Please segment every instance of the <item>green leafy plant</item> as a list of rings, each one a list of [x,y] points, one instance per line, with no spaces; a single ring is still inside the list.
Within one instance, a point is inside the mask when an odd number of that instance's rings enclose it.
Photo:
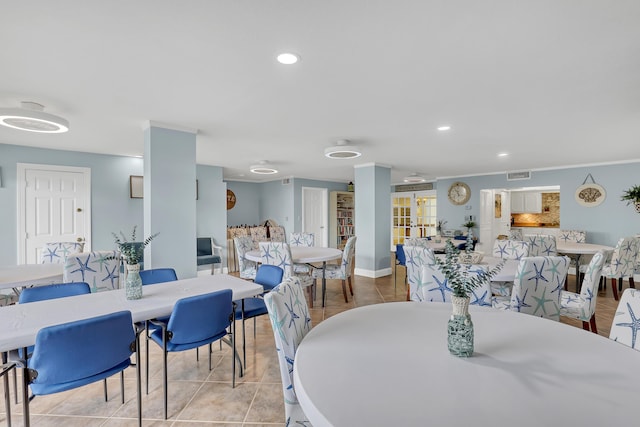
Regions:
[[[629,189],[625,190],[621,198],[622,201],[627,201],[627,205],[637,202],[640,202],[640,185],[635,185],[637,186],[634,186]]]
[[[466,221],[462,226],[469,229],[474,228],[476,225],[477,224],[473,221]]]
[[[466,298],[473,290],[492,278],[503,268],[505,262],[501,262],[493,268],[487,271],[476,269],[472,269],[470,265],[461,263],[459,258],[460,252],[450,240],[446,242],[445,253],[445,260],[436,256],[436,264],[446,278],[454,296]]]
[[[115,242],[119,249],[121,258],[129,265],[134,265],[139,263],[143,256],[144,249],[159,233],[151,235],[141,242],[136,242],[136,232],[137,226],[134,226],[129,241],[121,230],[120,234],[112,233],[113,237],[114,235]]]

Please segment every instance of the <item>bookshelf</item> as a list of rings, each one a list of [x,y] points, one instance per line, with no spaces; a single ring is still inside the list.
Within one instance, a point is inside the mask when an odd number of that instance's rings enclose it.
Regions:
[[[355,235],[354,216],[354,212],[355,192],[345,192],[335,191],[330,193],[330,246],[340,249],[343,249],[349,237]]]

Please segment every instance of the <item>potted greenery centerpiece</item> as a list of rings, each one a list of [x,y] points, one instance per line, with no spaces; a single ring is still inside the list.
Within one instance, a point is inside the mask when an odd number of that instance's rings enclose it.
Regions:
[[[640,185],[636,185],[626,190],[623,194],[621,198],[622,201],[627,201],[627,205],[633,203],[637,212],[640,213]]]
[[[473,325],[468,309],[472,292],[494,276],[503,268],[503,261],[489,271],[460,261],[460,252],[451,241],[447,241],[445,250],[446,254],[444,259],[436,257],[436,264],[447,280],[448,285],[452,291],[452,301],[453,311],[448,323],[448,347],[451,354],[461,357],[470,357],[473,353]],[[469,243],[468,239],[466,248],[470,248]]]
[[[151,235],[141,242],[136,242],[136,230],[137,226],[134,226],[132,232],[130,240],[129,241],[121,231],[119,235],[112,233],[120,253],[120,258],[124,263],[126,267],[125,290],[126,298],[131,300],[142,298],[142,284],[139,273],[140,269],[140,262],[143,257],[144,249],[159,233]]]

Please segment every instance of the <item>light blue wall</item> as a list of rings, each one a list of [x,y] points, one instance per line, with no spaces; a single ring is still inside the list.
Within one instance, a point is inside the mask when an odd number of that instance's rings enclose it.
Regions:
[[[115,247],[111,233],[122,231],[128,234],[134,225],[138,226],[139,236],[143,230],[143,200],[129,198],[129,175],[143,175],[143,159],[136,158],[34,148],[12,145],[0,144],[0,167],[2,171],[3,183],[0,189],[0,233],[3,243],[0,247],[0,265],[14,265],[17,261],[17,214],[16,163],[26,163],[83,167],[91,168],[92,198],[92,244],[94,250],[111,249]]]
[[[326,188],[330,191],[346,191],[347,186],[345,183],[292,178],[288,184],[282,184],[282,180],[278,180],[264,183],[251,183],[235,181],[228,181],[227,188],[233,191],[236,196],[236,206],[227,212],[227,222],[229,226],[246,225],[253,225],[261,223],[268,219],[273,219],[280,225],[284,226],[286,234],[297,231],[301,231],[302,201],[302,187]]]
[[[196,203],[197,215],[197,237],[213,237],[216,245],[223,247],[223,266],[226,265],[226,250],[227,246],[226,235],[227,220],[226,199],[226,191],[227,185],[223,180],[223,168],[216,166],[197,165],[196,170],[198,182],[198,199]]]
[[[143,199],[130,199],[129,194],[129,175],[143,175],[143,160],[138,158],[35,148],[4,144],[0,144],[0,167],[2,171],[2,187],[0,187],[0,237],[4,243],[0,247],[0,265],[14,265],[17,261],[17,222],[16,163],[27,163],[83,167],[91,168],[92,196],[92,243],[95,250],[115,248],[112,233],[122,231],[128,235],[134,225],[138,225],[138,235],[143,235],[144,220],[143,215]],[[222,168],[210,166],[198,166],[197,170],[200,190],[200,199],[196,203],[198,211],[197,225],[198,233],[202,230],[202,237],[212,236],[218,244],[226,242],[226,198],[222,189],[225,184],[222,180]],[[223,195],[219,206],[215,201],[216,191]],[[160,238],[152,244],[163,244]]]
[[[480,190],[485,189],[503,188],[508,189],[524,187],[560,185],[560,228],[565,229],[578,229],[587,231],[587,241],[590,243],[614,245],[620,237],[640,234],[640,215],[630,206],[620,200],[623,191],[640,182],[640,162],[633,163],[573,168],[560,170],[533,171],[531,180],[507,181],[505,173],[493,175],[468,177],[442,180],[438,181],[437,204],[437,218],[447,220],[449,228],[461,228],[465,215],[475,215],[479,221],[479,199]],[[576,202],[574,194],[577,187],[582,185],[589,172],[599,185],[603,186],[607,193],[604,202],[596,207],[583,207]],[[447,200],[447,190],[453,181],[463,181],[469,185],[472,195],[466,206],[454,206]]]
[[[326,188],[328,192],[335,191],[347,191],[347,183],[321,181],[297,178],[293,179],[294,191],[294,216],[293,229],[287,232],[302,232],[302,187]],[[329,216],[329,201],[327,201],[327,218],[331,218]]]

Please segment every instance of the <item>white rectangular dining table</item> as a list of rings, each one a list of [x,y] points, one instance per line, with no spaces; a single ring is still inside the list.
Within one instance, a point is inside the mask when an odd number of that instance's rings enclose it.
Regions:
[[[0,289],[17,289],[25,286],[52,283],[63,280],[63,264],[50,264],[24,264],[18,265],[0,266]]]
[[[134,322],[170,315],[176,302],[182,298],[213,292],[224,289],[232,289],[234,301],[262,294],[263,289],[261,285],[224,274],[204,276],[151,285],[143,287],[143,297],[138,300],[126,300],[124,289],[120,289],[83,295],[9,306],[0,307],[0,353],[33,345],[38,331],[44,327],[88,318],[124,310],[130,311]]]

